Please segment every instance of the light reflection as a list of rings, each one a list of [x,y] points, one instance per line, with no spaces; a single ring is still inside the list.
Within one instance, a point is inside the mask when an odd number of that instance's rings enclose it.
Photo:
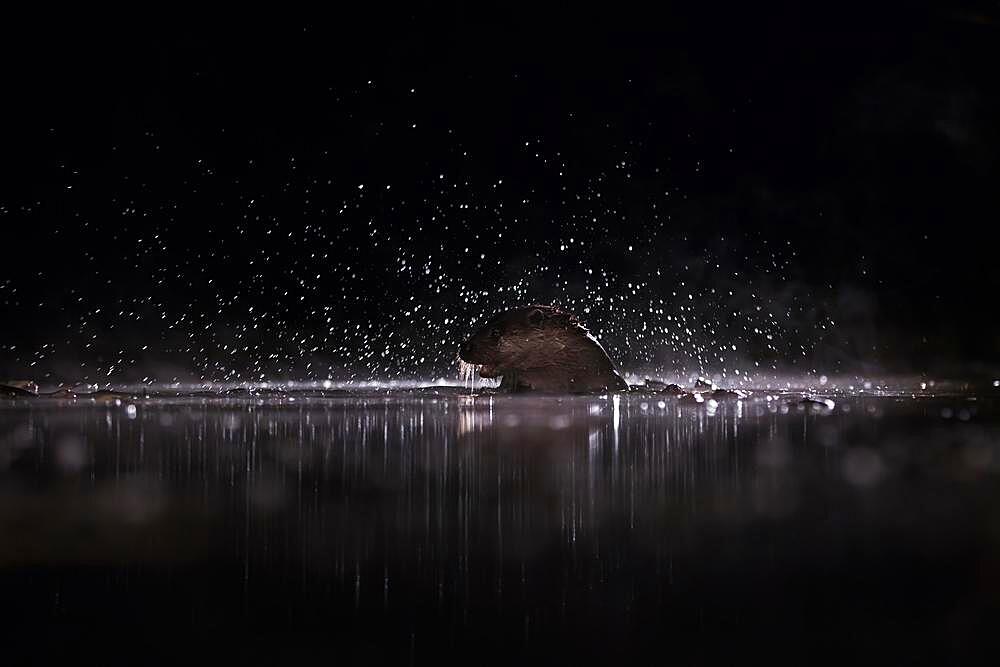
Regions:
[[[352,610],[383,609],[416,601],[462,622],[470,608],[507,609],[535,595],[539,604],[559,610],[563,595],[589,595],[623,614],[644,591],[670,598],[662,582],[682,580],[698,569],[707,534],[750,551],[758,547],[739,540],[779,521],[791,536],[836,506],[848,523],[872,493],[912,477],[912,469],[952,490],[956,480],[977,479],[1000,473],[997,433],[979,426],[983,408],[955,400],[919,405],[918,417],[936,428],[983,429],[956,449],[959,462],[938,466],[943,450],[924,431],[900,431],[896,449],[883,448],[869,437],[874,428],[890,428],[899,411],[916,409],[879,396],[809,403],[777,393],[691,404],[672,397],[614,394],[608,398],[464,394],[460,393],[374,395],[288,400],[268,398],[135,400],[124,407],[90,402],[56,407],[26,404],[5,408],[0,433],[0,486],[7,510],[0,508],[0,564],[19,567],[82,562],[153,576],[164,562],[213,563],[239,579],[246,601],[268,584],[346,593]],[[40,502],[33,489],[46,483],[50,492]],[[74,537],[90,530],[84,544]]]

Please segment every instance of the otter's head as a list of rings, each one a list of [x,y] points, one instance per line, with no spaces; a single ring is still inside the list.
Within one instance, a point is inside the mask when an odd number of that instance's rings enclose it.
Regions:
[[[559,346],[558,339],[550,335],[555,328],[563,332],[578,330],[585,334],[586,332],[573,315],[550,306],[534,305],[501,313],[488,321],[461,346],[459,354],[461,360],[466,363],[480,366],[479,375],[485,378],[495,378],[513,370],[543,367],[549,363],[553,345]]]

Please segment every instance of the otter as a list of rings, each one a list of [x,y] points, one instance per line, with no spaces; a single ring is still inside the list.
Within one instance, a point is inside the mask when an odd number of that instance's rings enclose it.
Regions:
[[[502,377],[500,388],[514,392],[523,391],[566,392],[579,393],[628,390],[628,385],[615,369],[611,359],[598,341],[572,313],[551,306],[533,305],[508,311],[495,316],[460,347],[459,358],[466,363],[479,366],[479,375],[484,378]]]

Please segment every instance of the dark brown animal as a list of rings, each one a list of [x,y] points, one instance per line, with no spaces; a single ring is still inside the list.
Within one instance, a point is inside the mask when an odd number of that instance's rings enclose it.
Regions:
[[[616,371],[606,351],[573,314],[550,306],[534,305],[505,312],[491,319],[461,347],[459,356],[466,363],[479,366],[479,376],[486,378],[502,377],[501,388],[512,391],[587,392],[626,390],[629,386]]]

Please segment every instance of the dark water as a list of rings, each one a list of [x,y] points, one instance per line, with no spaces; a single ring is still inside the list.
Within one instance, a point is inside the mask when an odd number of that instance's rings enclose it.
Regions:
[[[635,659],[644,664],[875,662],[886,664],[991,662],[1000,610],[1000,416],[995,399],[840,397],[833,409],[762,398],[688,407],[671,398],[464,397],[456,393],[408,392],[326,398],[159,399],[96,404],[90,401],[10,401],[0,404],[0,593],[4,610],[3,652],[18,664],[66,656],[83,663],[197,662],[206,657],[259,662],[319,661],[325,664],[405,664],[445,660],[482,664],[596,662]]]

